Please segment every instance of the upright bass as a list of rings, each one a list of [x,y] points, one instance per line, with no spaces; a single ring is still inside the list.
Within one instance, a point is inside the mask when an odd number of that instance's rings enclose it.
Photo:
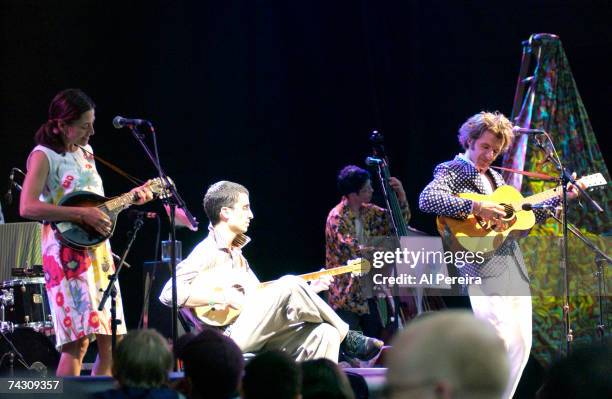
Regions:
[[[384,139],[383,134],[375,130],[370,134],[370,141],[373,147],[373,156],[366,158],[366,164],[373,167],[376,167],[389,214],[390,223],[394,234],[398,240],[398,246],[400,237],[417,234],[423,234],[411,228],[406,224],[399,201],[395,192],[391,187],[389,183],[391,176],[389,166],[389,161],[385,153],[384,146]],[[437,310],[442,309],[446,307],[441,298],[437,297],[429,297],[424,293],[423,289],[415,289],[415,293],[414,297],[403,297],[401,302],[396,292],[393,293],[395,299],[396,313],[400,315],[400,320],[404,319],[400,305],[402,301],[407,303],[407,313],[412,316],[420,314],[424,311]],[[394,267],[394,274],[398,273]]]

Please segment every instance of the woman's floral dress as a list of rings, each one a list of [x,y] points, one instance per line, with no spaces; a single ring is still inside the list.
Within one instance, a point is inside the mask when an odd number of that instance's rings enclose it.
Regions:
[[[76,250],[65,245],[59,241],[50,225],[45,223],[42,228],[42,244],[43,266],[48,297],[53,318],[57,347],[86,336],[93,340],[96,334],[111,335],[110,316],[110,299],[102,312],[97,309],[108,282],[108,275],[114,273],[115,268],[108,240],[89,250]],[[40,200],[47,203],[56,204],[66,195],[75,191],[89,191],[100,195],[104,195],[101,179],[96,169],[91,147],[86,146],[72,153],[59,154],[49,148],[39,145],[31,152],[40,151],[46,155],[49,163],[49,174],[41,195]],[[117,297],[117,319],[124,320],[120,291]],[[126,334],[125,323],[117,326],[117,334]]]

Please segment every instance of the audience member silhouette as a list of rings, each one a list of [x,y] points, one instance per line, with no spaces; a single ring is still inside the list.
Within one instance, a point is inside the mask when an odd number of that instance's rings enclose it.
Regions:
[[[178,384],[178,389],[192,399],[224,399],[238,396],[238,387],[244,368],[244,361],[242,353],[236,343],[214,328],[206,328],[197,335],[187,334],[181,337],[178,342],[175,354],[182,361],[185,375],[184,380]]]
[[[301,363],[302,379],[302,399],[354,399],[354,395],[348,378],[337,364],[327,359],[316,359]]]
[[[241,397],[244,399],[266,399],[270,398],[279,399],[295,399],[300,397],[301,387],[301,373],[300,366],[290,356],[283,352],[275,351],[270,351],[259,354],[246,365],[241,387]]]
[[[582,347],[574,348],[570,355],[555,362],[548,371],[543,386],[538,392],[537,399],[555,399],[559,398],[570,399],[579,399],[612,398],[612,342],[608,341],[604,346],[600,343]]]
[[[114,361],[112,367],[112,373],[118,384],[118,388],[95,394],[93,397],[107,399],[131,398],[148,399],[173,399],[182,398],[182,395],[168,387],[168,374],[172,367],[173,361],[173,356],[164,338],[156,330],[144,329],[129,332],[118,344],[114,353]]]

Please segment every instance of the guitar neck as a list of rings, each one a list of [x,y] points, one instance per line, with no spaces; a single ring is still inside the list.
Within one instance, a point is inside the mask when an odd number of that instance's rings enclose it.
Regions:
[[[297,276],[306,281],[312,281],[317,279],[323,276],[333,276],[348,273],[353,271],[354,266],[348,265],[337,267],[334,268],[320,271],[303,274]],[[260,283],[260,287],[264,287],[269,284],[275,281],[270,281],[266,282]]]
[[[315,280],[323,276],[333,276],[337,275],[351,272],[354,267],[346,265],[348,266],[343,266],[325,270],[314,272],[309,273],[298,276],[306,281],[310,281]]]
[[[556,187],[531,196],[524,198],[517,203],[513,203],[513,207],[516,209],[522,209],[522,205],[527,204],[537,204],[543,202],[556,196],[560,195],[561,191],[561,186]]]
[[[540,203],[556,196],[560,196],[562,192],[562,186],[557,186],[557,187],[550,189],[523,199],[517,203],[513,204],[514,209],[521,209],[522,205],[529,203],[534,204]],[[605,186],[607,182],[601,173],[596,173],[580,178],[578,182],[584,189],[595,187]]]
[[[132,204],[134,197],[134,195],[130,192],[124,194],[105,202],[104,204],[109,211],[120,211],[126,208]]]

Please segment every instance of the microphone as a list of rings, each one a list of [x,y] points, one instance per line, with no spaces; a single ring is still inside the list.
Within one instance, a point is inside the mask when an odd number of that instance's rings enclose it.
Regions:
[[[16,167],[15,167],[11,169],[15,172],[16,172],[20,173],[23,177],[27,176],[25,175],[27,174],[20,169]]]
[[[8,189],[5,195],[5,200],[8,205],[12,204],[13,199],[12,192],[14,181],[15,168],[12,168],[9,176]]]
[[[47,373],[47,368],[42,362],[36,361],[32,363],[32,365],[27,369],[33,371],[40,374],[41,376],[46,377]]]
[[[142,119],[133,119],[125,118],[120,116],[116,116],[113,120],[113,125],[116,129],[120,129],[124,127],[130,127],[144,125],[151,126],[151,123],[149,121]]]
[[[536,129],[522,128],[518,126],[514,126],[512,130],[515,135],[524,134],[530,135],[534,135],[545,134],[545,131],[541,129]]]
[[[383,160],[379,158],[373,157],[367,157],[365,160],[365,164],[369,166],[378,165],[382,164],[383,162]]]
[[[555,209],[556,207],[552,205],[546,204],[534,204],[526,203],[522,205],[522,210],[526,211],[537,210],[541,209],[542,210],[548,210]]]

